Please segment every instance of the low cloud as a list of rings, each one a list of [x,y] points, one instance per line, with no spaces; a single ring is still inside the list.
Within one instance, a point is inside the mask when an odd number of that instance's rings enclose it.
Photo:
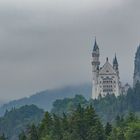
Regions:
[[[134,56],[137,46],[140,41],[139,39],[140,35],[139,26],[140,22],[139,17],[140,10],[138,6],[140,2],[129,0],[128,1],[122,0],[117,1],[109,0],[104,1],[100,0],[89,0],[85,1],[77,0],[76,1],[72,0],[64,1],[66,0],[54,0],[50,1],[40,0],[15,0],[11,1],[7,0],[2,0],[0,3],[0,74],[0,98],[4,100],[8,100],[23,97],[48,88],[54,88],[65,85],[82,83],[91,81],[92,77],[91,68],[91,53],[94,41],[94,37],[96,36],[100,49],[102,66],[107,56],[108,56],[111,63],[116,51],[118,57],[120,73],[122,81],[132,83]]]

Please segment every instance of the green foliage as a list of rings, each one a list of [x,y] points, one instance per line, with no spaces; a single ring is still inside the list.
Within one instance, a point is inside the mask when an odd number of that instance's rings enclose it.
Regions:
[[[22,131],[19,135],[19,140],[27,140],[27,138],[24,131]]]
[[[38,134],[36,126],[33,124],[28,128],[28,135],[29,133],[28,138],[30,140],[38,140],[39,138],[38,139]]]
[[[119,122],[117,119],[116,124],[116,125],[113,129],[108,140],[139,140],[140,136],[140,120],[136,117],[134,113],[128,113],[130,114],[126,117],[122,119],[119,119]]]
[[[71,115],[67,115],[63,113],[63,116],[55,115],[56,114],[51,114],[47,111],[46,113],[43,120],[42,121],[38,126],[32,125],[27,129],[26,134],[23,131],[20,135],[19,140],[139,140],[140,136],[140,120],[135,114],[131,112],[127,116],[123,117],[118,115],[116,118],[115,124],[110,124],[108,121],[104,127],[94,109],[91,105],[86,107],[81,107],[80,103],[76,109]]]
[[[0,137],[0,140],[7,140],[7,139],[3,133]]]
[[[14,107],[17,108],[19,108],[26,105],[31,105],[33,104],[46,111],[50,111],[52,109],[52,105],[54,101],[58,99],[62,99],[68,97],[66,98],[71,98],[75,96],[77,94],[82,95],[87,99],[91,97],[92,88],[92,84],[90,83],[84,83],[86,84],[82,84],[74,86],[67,86],[60,88],[56,89],[52,89],[39,92],[31,96],[26,98],[22,98],[18,100],[10,101],[9,103],[5,104],[0,107],[0,116],[3,116],[6,110],[10,110]]]
[[[106,126],[105,127],[105,132],[106,136],[110,136],[110,135],[112,131],[112,125],[111,124],[107,122]]]
[[[126,136],[126,140],[139,140],[140,138],[140,122],[132,122],[134,123],[129,123],[129,126],[128,124],[127,129],[125,134]]]
[[[75,96],[75,98],[61,100],[57,100],[53,105],[52,113],[56,113],[59,117],[62,117],[63,112],[68,115],[70,120],[66,123],[66,131],[61,130],[62,139],[63,138],[67,140],[71,139],[84,140],[105,140],[103,139],[110,140],[139,140],[140,136],[140,120],[136,116],[134,112],[140,112],[140,83],[137,83],[135,88],[133,89],[129,88],[127,95],[121,95],[117,97],[108,94],[107,96],[98,98],[99,99],[93,100],[87,101],[87,100],[80,96]],[[99,115],[101,119],[104,124],[106,123],[105,127],[104,129],[102,125],[97,114]],[[94,105],[95,109],[94,111],[93,107]],[[116,124],[113,126],[114,122]],[[74,102],[78,101],[78,103]],[[81,105],[78,104],[81,103]],[[77,108],[77,110],[74,109]]]
[[[61,117],[63,113],[70,114],[74,111],[75,111],[75,110],[78,106],[80,103],[82,107],[83,106],[84,106],[88,103],[86,99],[81,95],[76,95],[75,98],[66,98],[62,100],[59,100],[61,99],[55,101],[53,104],[53,108],[51,112],[57,114],[55,115],[60,115]]]
[[[3,133],[7,136],[9,140],[17,140],[19,135],[22,131],[23,130],[25,130],[28,124],[36,123],[35,124],[37,125],[42,119],[44,114],[43,110],[38,108],[34,105],[27,105],[25,106],[24,106],[18,109],[13,108],[11,111],[6,111],[5,115],[4,116],[0,118],[0,134]],[[25,139],[26,140],[22,135],[20,135],[20,139],[23,140]]]
[[[140,122],[138,118],[135,114],[135,112],[140,112],[140,85],[138,82],[135,88],[128,90],[128,95],[121,95],[117,97],[113,95],[108,95],[104,97],[100,96],[99,99],[87,101],[83,96],[77,95],[73,98],[68,98],[61,100],[56,100],[53,105],[53,109],[52,109],[51,113],[47,112],[46,113],[44,118],[37,128],[35,126],[40,122],[43,111],[38,109],[34,106],[26,106],[21,109],[16,109],[14,108],[10,111],[6,111],[5,116],[0,119],[0,133],[1,135],[4,131],[7,137],[11,140],[16,140],[19,133],[26,128],[27,124],[35,123],[34,128],[30,129],[34,132],[32,136],[30,131],[25,132],[24,136],[20,135],[19,139],[25,139],[30,140],[33,136],[41,140],[70,140],[74,139],[79,140],[121,140],[129,140],[135,138],[134,140],[139,138],[139,127]]]
[[[38,140],[76,140],[74,139],[79,140],[104,140],[106,139],[105,132],[104,128],[100,121],[99,117],[97,116],[93,107],[91,106],[89,106],[85,108],[81,107],[81,105],[78,105],[76,110],[69,116],[65,114],[61,117],[57,115],[51,115],[50,113],[46,112],[45,116],[38,128],[36,128],[35,134],[37,134],[36,139],[38,136]],[[28,140],[34,140],[30,138],[32,133],[31,131],[28,131],[27,135],[26,135]]]
[[[107,121],[108,122],[114,122],[117,115],[121,115],[120,116],[124,115],[124,116],[128,114],[128,112],[140,112],[140,83],[137,83],[135,88],[131,89],[131,88],[129,89],[127,95],[121,95],[117,97],[113,94],[109,95],[109,94],[104,97],[100,96],[98,99],[92,100],[92,99],[88,101],[83,97],[79,95],[78,95],[73,98],[66,98],[62,100],[57,100],[53,103],[53,107],[51,112],[56,114],[60,116],[62,116],[63,113],[67,114],[71,114],[78,105],[80,103],[82,107],[86,107],[90,105],[92,105],[97,113],[101,118],[105,125]]]

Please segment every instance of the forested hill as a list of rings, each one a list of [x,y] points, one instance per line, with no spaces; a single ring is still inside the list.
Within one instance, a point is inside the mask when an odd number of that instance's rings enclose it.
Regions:
[[[81,140],[91,140],[90,137],[94,137],[97,132],[98,140],[100,140],[100,136],[101,137],[106,140],[105,128],[103,127],[107,122],[114,123],[117,116],[127,116],[131,111],[136,112],[138,115],[140,111],[140,84],[138,83],[134,89],[129,89],[127,95],[123,95],[116,97],[113,95],[108,95],[105,97],[101,97],[97,100],[87,99],[81,95],[77,95],[72,98],[58,99],[53,103],[53,107],[50,114],[47,111],[45,118],[41,121],[43,121],[41,126],[39,125],[36,129],[35,125],[28,126],[28,130],[20,134],[22,140],[22,136],[26,137],[27,132],[27,137],[31,137],[35,135],[36,139],[26,139],[29,140],[63,140],[62,137],[66,140],[76,139],[80,138],[79,133],[83,134],[85,130],[89,138],[90,139],[78,139]],[[42,109],[38,109],[35,105],[27,105],[15,110],[14,108],[10,111],[6,111],[5,116],[0,118],[0,133],[4,132],[6,136],[8,136],[9,140],[16,140],[19,133],[23,129],[24,131],[28,124],[32,124],[32,123],[36,124],[40,122],[42,118],[44,113]],[[127,129],[125,128],[116,128],[116,132],[111,132],[113,136],[118,135],[118,139],[107,139],[110,140],[120,140],[119,136],[122,135],[121,129]],[[96,124],[89,123],[89,126],[86,126],[87,122],[90,122],[92,118],[92,116],[97,118]],[[117,119],[122,122],[118,123],[125,127],[122,117]],[[139,124],[137,125],[139,131],[140,127],[140,120],[136,120],[135,125]],[[85,128],[84,126],[88,127],[86,130],[80,129],[80,127]],[[68,125],[66,124],[66,128],[62,123],[66,123],[68,120]],[[77,109],[80,105],[81,110],[80,112]],[[84,111],[83,114],[77,114],[78,112],[81,113]],[[97,130],[102,134],[101,135],[95,130]],[[47,122],[47,119],[50,119],[50,122]],[[128,132],[124,132],[126,136]],[[72,120],[73,124],[70,126]],[[92,114],[86,114],[90,112]],[[130,124],[130,130],[132,128]],[[29,134],[32,132],[33,130],[33,134]],[[127,140],[133,140],[132,138]],[[92,111],[95,109],[94,113]],[[100,117],[98,119],[97,115]],[[82,116],[85,115],[85,118]],[[64,122],[61,121],[64,119]],[[129,124],[126,124],[127,127]],[[64,117],[68,117],[67,119]],[[56,138],[60,137],[60,139]],[[54,134],[52,133],[57,132]],[[81,119],[79,120],[76,119]]]
[[[113,122],[116,116],[119,115],[123,115],[127,114],[132,111],[138,113],[140,112],[140,85],[138,82],[136,86],[134,89],[129,89],[127,95],[121,95],[118,97],[113,96],[115,95],[108,95],[105,97],[99,97],[99,99],[97,100],[86,100],[83,96],[79,95],[78,95],[73,98],[66,98],[62,100],[56,100],[53,104],[52,113],[54,113],[60,116],[64,113],[69,114],[73,112],[78,105],[79,104],[80,104],[84,107],[85,107],[91,104],[95,109],[98,115],[99,115],[103,122]]]
[[[115,124],[106,123],[104,126],[101,122],[100,119],[92,106],[88,106],[84,108],[79,105],[78,105],[74,112],[70,115],[63,114],[63,116],[61,117],[53,114],[53,115],[48,112],[47,111],[44,118],[41,122],[37,127],[35,125],[31,125],[28,129],[28,131],[23,131],[19,136],[19,140],[139,140],[140,136],[140,121],[134,113],[130,113],[129,115],[125,117],[119,116],[116,118]],[[4,140],[6,139],[1,139]]]
[[[33,104],[47,111],[50,111],[52,107],[52,103],[57,99],[62,99],[68,97],[73,97],[77,94],[83,95],[86,98],[90,98],[91,96],[91,91],[92,87],[91,84],[81,84],[83,85],[73,86],[69,86],[57,89],[48,90],[40,92],[34,95],[29,97],[30,98],[23,98],[18,100],[12,101],[6,104],[1,107],[0,108],[0,116],[2,116],[5,112],[6,110],[10,110],[14,107],[20,107],[25,105],[29,105]]]
[[[13,108],[11,111],[6,111],[5,115],[4,116],[0,118],[0,134],[3,134],[3,132],[8,139],[9,140],[18,140],[18,136],[21,132],[27,128],[27,126],[32,124],[33,123],[37,125],[42,119],[44,115],[44,111],[43,110],[38,108],[34,105],[28,105],[24,106],[18,109]],[[1,140],[1,137],[0,139]]]

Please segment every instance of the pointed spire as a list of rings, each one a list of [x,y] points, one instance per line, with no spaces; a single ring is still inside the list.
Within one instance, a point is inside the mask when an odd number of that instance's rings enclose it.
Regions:
[[[118,71],[118,63],[116,55],[116,52],[115,54],[115,58],[113,60],[113,68]]]
[[[97,44],[96,37],[95,38],[95,43],[94,44],[93,51],[95,51],[100,48],[98,46]]]
[[[97,44],[96,37],[95,35],[95,44]]]
[[[113,65],[118,65],[117,56],[116,58],[116,54],[115,52],[115,57],[113,61]]]
[[[108,56],[106,59],[107,63],[108,61]]]

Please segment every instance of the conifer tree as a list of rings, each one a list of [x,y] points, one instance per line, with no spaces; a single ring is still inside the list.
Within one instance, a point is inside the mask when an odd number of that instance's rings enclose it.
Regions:
[[[110,136],[112,130],[112,126],[108,121],[105,127],[105,132],[106,136]]]
[[[62,140],[62,134],[61,121],[59,117],[54,114],[53,115],[53,121],[52,134],[51,132],[53,140]]]
[[[90,132],[89,130],[87,140],[105,140],[106,139],[104,130],[103,126],[100,121],[96,121],[96,124],[90,128]]]
[[[86,132],[85,122],[84,115],[84,108],[82,108],[80,104],[79,104],[76,111],[74,112],[71,119],[72,119],[72,122],[70,122],[74,125],[72,126],[73,128],[73,136],[74,134],[76,138],[82,140],[84,140],[86,135],[85,136]]]
[[[67,131],[69,129],[69,125],[67,116],[64,112],[63,114],[62,121],[62,127],[63,131]]]
[[[29,137],[28,135],[29,139],[30,140],[38,140],[38,135],[36,126],[34,124],[30,127],[29,132]]]
[[[19,140],[27,140],[27,138],[24,131],[22,131],[19,136]]]
[[[52,127],[52,117],[49,112],[46,112],[44,118],[41,123],[39,129],[39,136],[41,137],[42,136],[49,135]]]

